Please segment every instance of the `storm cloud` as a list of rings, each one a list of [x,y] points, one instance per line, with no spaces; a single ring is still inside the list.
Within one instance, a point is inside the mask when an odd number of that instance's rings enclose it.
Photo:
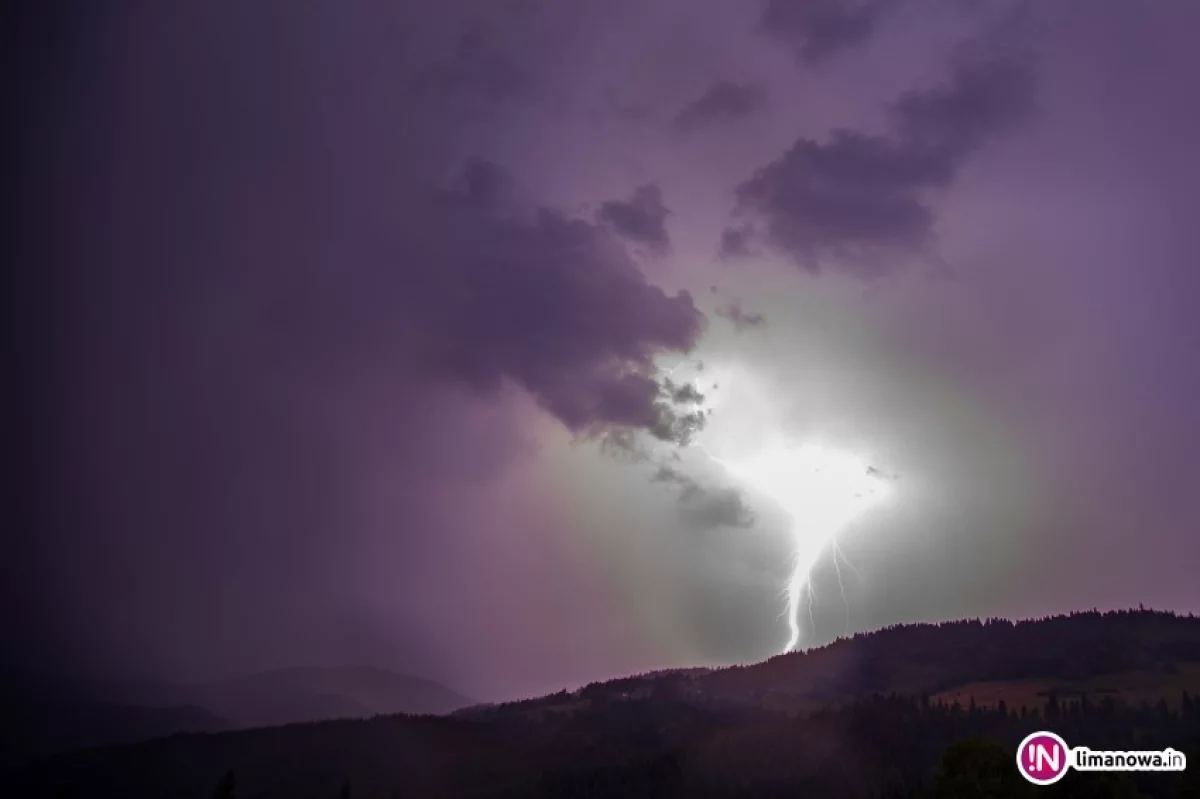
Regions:
[[[884,0],[768,0],[760,24],[764,32],[791,47],[800,61],[809,66],[818,66],[846,51],[865,44],[875,32],[880,18],[899,2]]]
[[[680,131],[689,132],[722,122],[734,120],[752,115],[764,109],[766,105],[767,95],[765,88],[760,85],[720,81],[713,84],[699,97],[684,107],[675,118],[673,124]]]
[[[610,200],[603,203],[596,216],[620,235],[637,244],[645,245],[651,253],[661,256],[670,252],[670,238],[665,224],[670,211],[664,204],[660,188],[652,183],[637,188],[629,200]]]
[[[536,208],[525,220],[504,215],[495,200],[499,187],[511,180],[495,165],[477,161],[468,169],[462,191],[444,193],[431,203],[403,246],[411,252],[405,281],[411,288],[406,312],[418,340],[429,344],[419,355],[428,368],[478,387],[493,386],[506,377],[519,383],[572,432],[597,432],[610,425],[644,428],[665,441],[688,436],[689,425],[658,400],[662,386],[655,380],[654,356],[665,351],[688,352],[695,344],[705,321],[686,292],[669,296],[649,281],[602,228],[545,208]],[[618,221],[630,221],[613,211]]]
[[[750,528],[758,521],[756,515],[747,503],[742,492],[733,488],[707,485],[676,467],[661,465],[652,474],[652,482],[670,485],[678,491],[679,513],[690,528],[705,531],[726,527],[731,528]]]
[[[1031,65],[1024,60],[975,60],[964,57],[955,64],[950,79],[940,86],[905,93],[890,108],[891,131],[881,134],[838,128],[823,142],[801,136],[782,156],[760,168],[737,189],[739,215],[759,226],[758,235],[769,245],[788,254],[801,267],[815,272],[829,262],[870,275],[875,272],[870,257],[887,248],[915,252],[931,245],[935,220],[934,193],[949,188],[966,159],[993,137],[1004,133],[1033,113],[1035,85]],[[748,228],[743,224],[725,231],[721,249],[725,255],[745,254]]]

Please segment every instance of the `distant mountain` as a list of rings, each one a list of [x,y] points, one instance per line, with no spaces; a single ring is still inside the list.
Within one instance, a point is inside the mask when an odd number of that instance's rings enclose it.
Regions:
[[[0,762],[91,746],[132,743],[182,732],[207,732],[344,718],[360,718],[388,714],[445,714],[472,705],[473,701],[437,683],[370,667],[281,669],[232,680],[185,686],[151,682],[102,682],[71,679],[0,667]]]
[[[438,683],[371,667],[339,667],[335,668],[294,668],[275,670],[238,679],[185,688],[181,695],[242,727],[266,726],[340,718],[350,718],[389,714],[446,714],[473,704],[472,700]]]
[[[1200,796],[1200,658],[1200,619],[1148,611],[1085,613],[1019,623],[997,620],[895,627],[744,667],[675,671],[618,679],[534,700],[466,709],[449,716],[389,716],[203,735],[185,735],[131,746],[70,753],[16,771],[0,783],[22,797],[52,796],[72,789],[78,797],[208,796],[228,772],[236,777],[237,795],[261,797],[334,796],[349,782],[354,796],[554,797],[651,796],[667,799],[816,796],[843,799],[1022,799],[1040,796],[1172,799]],[[1054,730],[1071,743],[1099,749],[1179,749],[1193,762],[1185,774],[1141,774],[1114,781],[1110,775],[1070,773],[1059,786],[1034,791],[1017,777],[1012,760],[1016,742],[1037,729]],[[241,689],[342,697],[366,706],[368,695],[339,693],[342,679],[364,686],[357,670],[294,670],[238,681]]]

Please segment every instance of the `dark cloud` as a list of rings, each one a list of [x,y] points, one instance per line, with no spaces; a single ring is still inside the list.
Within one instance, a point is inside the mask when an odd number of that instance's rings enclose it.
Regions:
[[[694,437],[698,433],[704,428],[707,420],[707,412],[703,410],[692,410],[680,411],[659,403],[656,407],[659,413],[658,419],[648,432],[659,440],[684,446],[688,445]]]
[[[949,165],[942,161],[926,162],[892,139],[841,129],[824,143],[800,138],[783,156],[767,165],[737,189],[739,208],[763,218],[767,242],[802,259],[806,267],[815,268],[815,257],[825,251],[838,252],[856,246],[919,246],[924,243],[932,225],[932,215],[922,191],[947,181]]]
[[[1035,107],[1035,80],[1031,62],[1023,59],[1002,59],[978,61],[965,57],[956,63],[951,80],[945,85],[926,90],[906,92],[894,105],[892,111],[898,136],[915,161],[923,160],[933,182],[948,182],[963,158],[978,148],[990,137],[1004,133],[1031,114]]]
[[[688,132],[724,120],[745,117],[763,110],[766,106],[767,95],[764,86],[753,84],[739,84],[721,80],[709,87],[704,94],[684,107],[674,119],[674,126],[681,131]]]
[[[670,296],[650,283],[603,227],[543,207],[523,216],[509,213],[497,199],[515,181],[494,164],[475,160],[468,165],[456,190],[439,193],[422,211],[404,244],[413,256],[405,261],[405,280],[411,305],[409,319],[423,344],[422,362],[441,375],[485,390],[509,379],[521,385],[570,430],[588,435],[613,426],[643,429],[662,441],[685,442],[703,423],[703,416],[675,408],[663,399],[664,385],[657,380],[653,360],[661,351],[690,351],[699,336],[705,321],[686,292]]]
[[[651,461],[651,453],[634,431],[628,428],[616,428],[603,432],[599,438],[599,445],[602,452],[618,461],[631,464]]]
[[[693,383],[687,383],[680,385],[676,384],[669,378],[665,378],[663,381],[664,392],[677,404],[699,404],[703,402],[705,397]]]
[[[665,457],[671,460],[679,460],[678,451],[656,452],[651,442],[646,440],[646,433],[654,440],[685,446],[690,443],[694,435],[703,429],[711,412],[700,406],[706,398],[693,383],[677,384],[668,377],[663,377],[658,384],[658,398],[654,404],[656,419],[652,425],[644,429],[633,426],[616,427],[602,431],[599,436],[601,450],[615,459],[629,463],[650,462]]]
[[[735,489],[723,487],[717,488],[706,487],[694,478],[673,467],[660,465],[652,476],[652,482],[668,484],[677,489],[680,502],[680,513],[689,526],[697,529],[708,530],[724,527],[735,527],[744,528],[753,526],[757,518],[740,492]]]
[[[753,236],[753,231],[751,227],[746,225],[741,225],[725,229],[722,233],[718,254],[721,259],[747,256],[751,254],[750,243]]]
[[[475,203],[484,210],[494,207],[510,198],[515,187],[515,180],[506,170],[493,162],[478,158],[472,158],[467,160],[462,170],[456,187],[467,201]]]
[[[685,501],[696,497],[704,493],[695,479],[672,467],[666,466],[659,466],[651,477],[651,481],[657,483],[665,483],[677,487],[680,492],[680,499]]]
[[[899,0],[768,0],[761,21],[761,30],[792,47],[798,59],[809,66],[817,66],[844,51],[864,44],[874,32],[880,17],[899,4]]]
[[[767,327],[767,321],[763,314],[755,312],[747,312],[741,306],[740,302],[735,300],[728,303],[718,308],[717,314],[731,322],[736,330],[740,332],[748,330],[759,329]]]
[[[629,201],[607,201],[600,206],[597,217],[622,236],[636,243],[644,245],[654,254],[663,255],[670,251],[670,238],[665,226],[665,221],[670,212],[663,202],[661,190],[655,184],[647,184],[637,188]]]
[[[841,257],[848,268],[875,267],[870,255],[888,247],[917,251],[929,244],[934,220],[929,192],[950,186],[965,159],[987,141],[1025,118],[1034,108],[1034,81],[1029,62],[1017,60],[978,61],[959,61],[946,85],[905,94],[891,107],[892,131],[881,136],[840,128],[823,142],[800,138],[779,158],[761,168],[737,190],[739,213],[762,222],[762,236],[768,244],[791,255],[803,267],[815,270],[821,255]],[[724,232],[721,251],[731,254],[745,251],[750,228],[743,224]]]
[[[756,516],[746,503],[742,494],[734,489],[725,488],[707,492],[682,505],[682,512],[685,519],[691,526],[705,530],[723,527],[745,528],[752,527],[756,521]]]

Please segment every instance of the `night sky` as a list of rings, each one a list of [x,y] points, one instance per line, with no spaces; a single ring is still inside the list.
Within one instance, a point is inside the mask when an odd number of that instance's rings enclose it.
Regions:
[[[172,680],[212,679],[282,666],[372,664],[439,680],[479,699],[510,699],[652,668],[757,661],[779,650],[790,532],[781,510],[731,480],[705,456],[751,453],[776,440],[817,440],[850,449],[899,479],[893,498],[852,525],[816,570],[807,645],[892,623],[1136,606],[1200,612],[1200,195],[1199,6],[1190,0],[861,0],[525,0],[177,2],[58,3],[63,16],[29,14],[16,94],[17,271],[25,275],[9,324],[21,334],[24,463],[20,508],[5,529],[4,662],[52,671]]]

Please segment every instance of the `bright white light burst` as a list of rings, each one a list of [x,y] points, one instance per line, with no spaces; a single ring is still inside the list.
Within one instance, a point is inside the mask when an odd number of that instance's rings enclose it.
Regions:
[[[788,622],[790,634],[784,652],[793,651],[800,639],[799,612],[801,597],[806,588],[811,592],[810,575],[824,548],[835,541],[836,534],[870,507],[884,498],[888,492],[889,484],[882,474],[851,454],[818,446],[791,448],[779,446],[768,450],[751,459],[735,463],[716,458],[711,458],[750,488],[779,505],[791,517],[794,542],[792,572],[786,589]]]

